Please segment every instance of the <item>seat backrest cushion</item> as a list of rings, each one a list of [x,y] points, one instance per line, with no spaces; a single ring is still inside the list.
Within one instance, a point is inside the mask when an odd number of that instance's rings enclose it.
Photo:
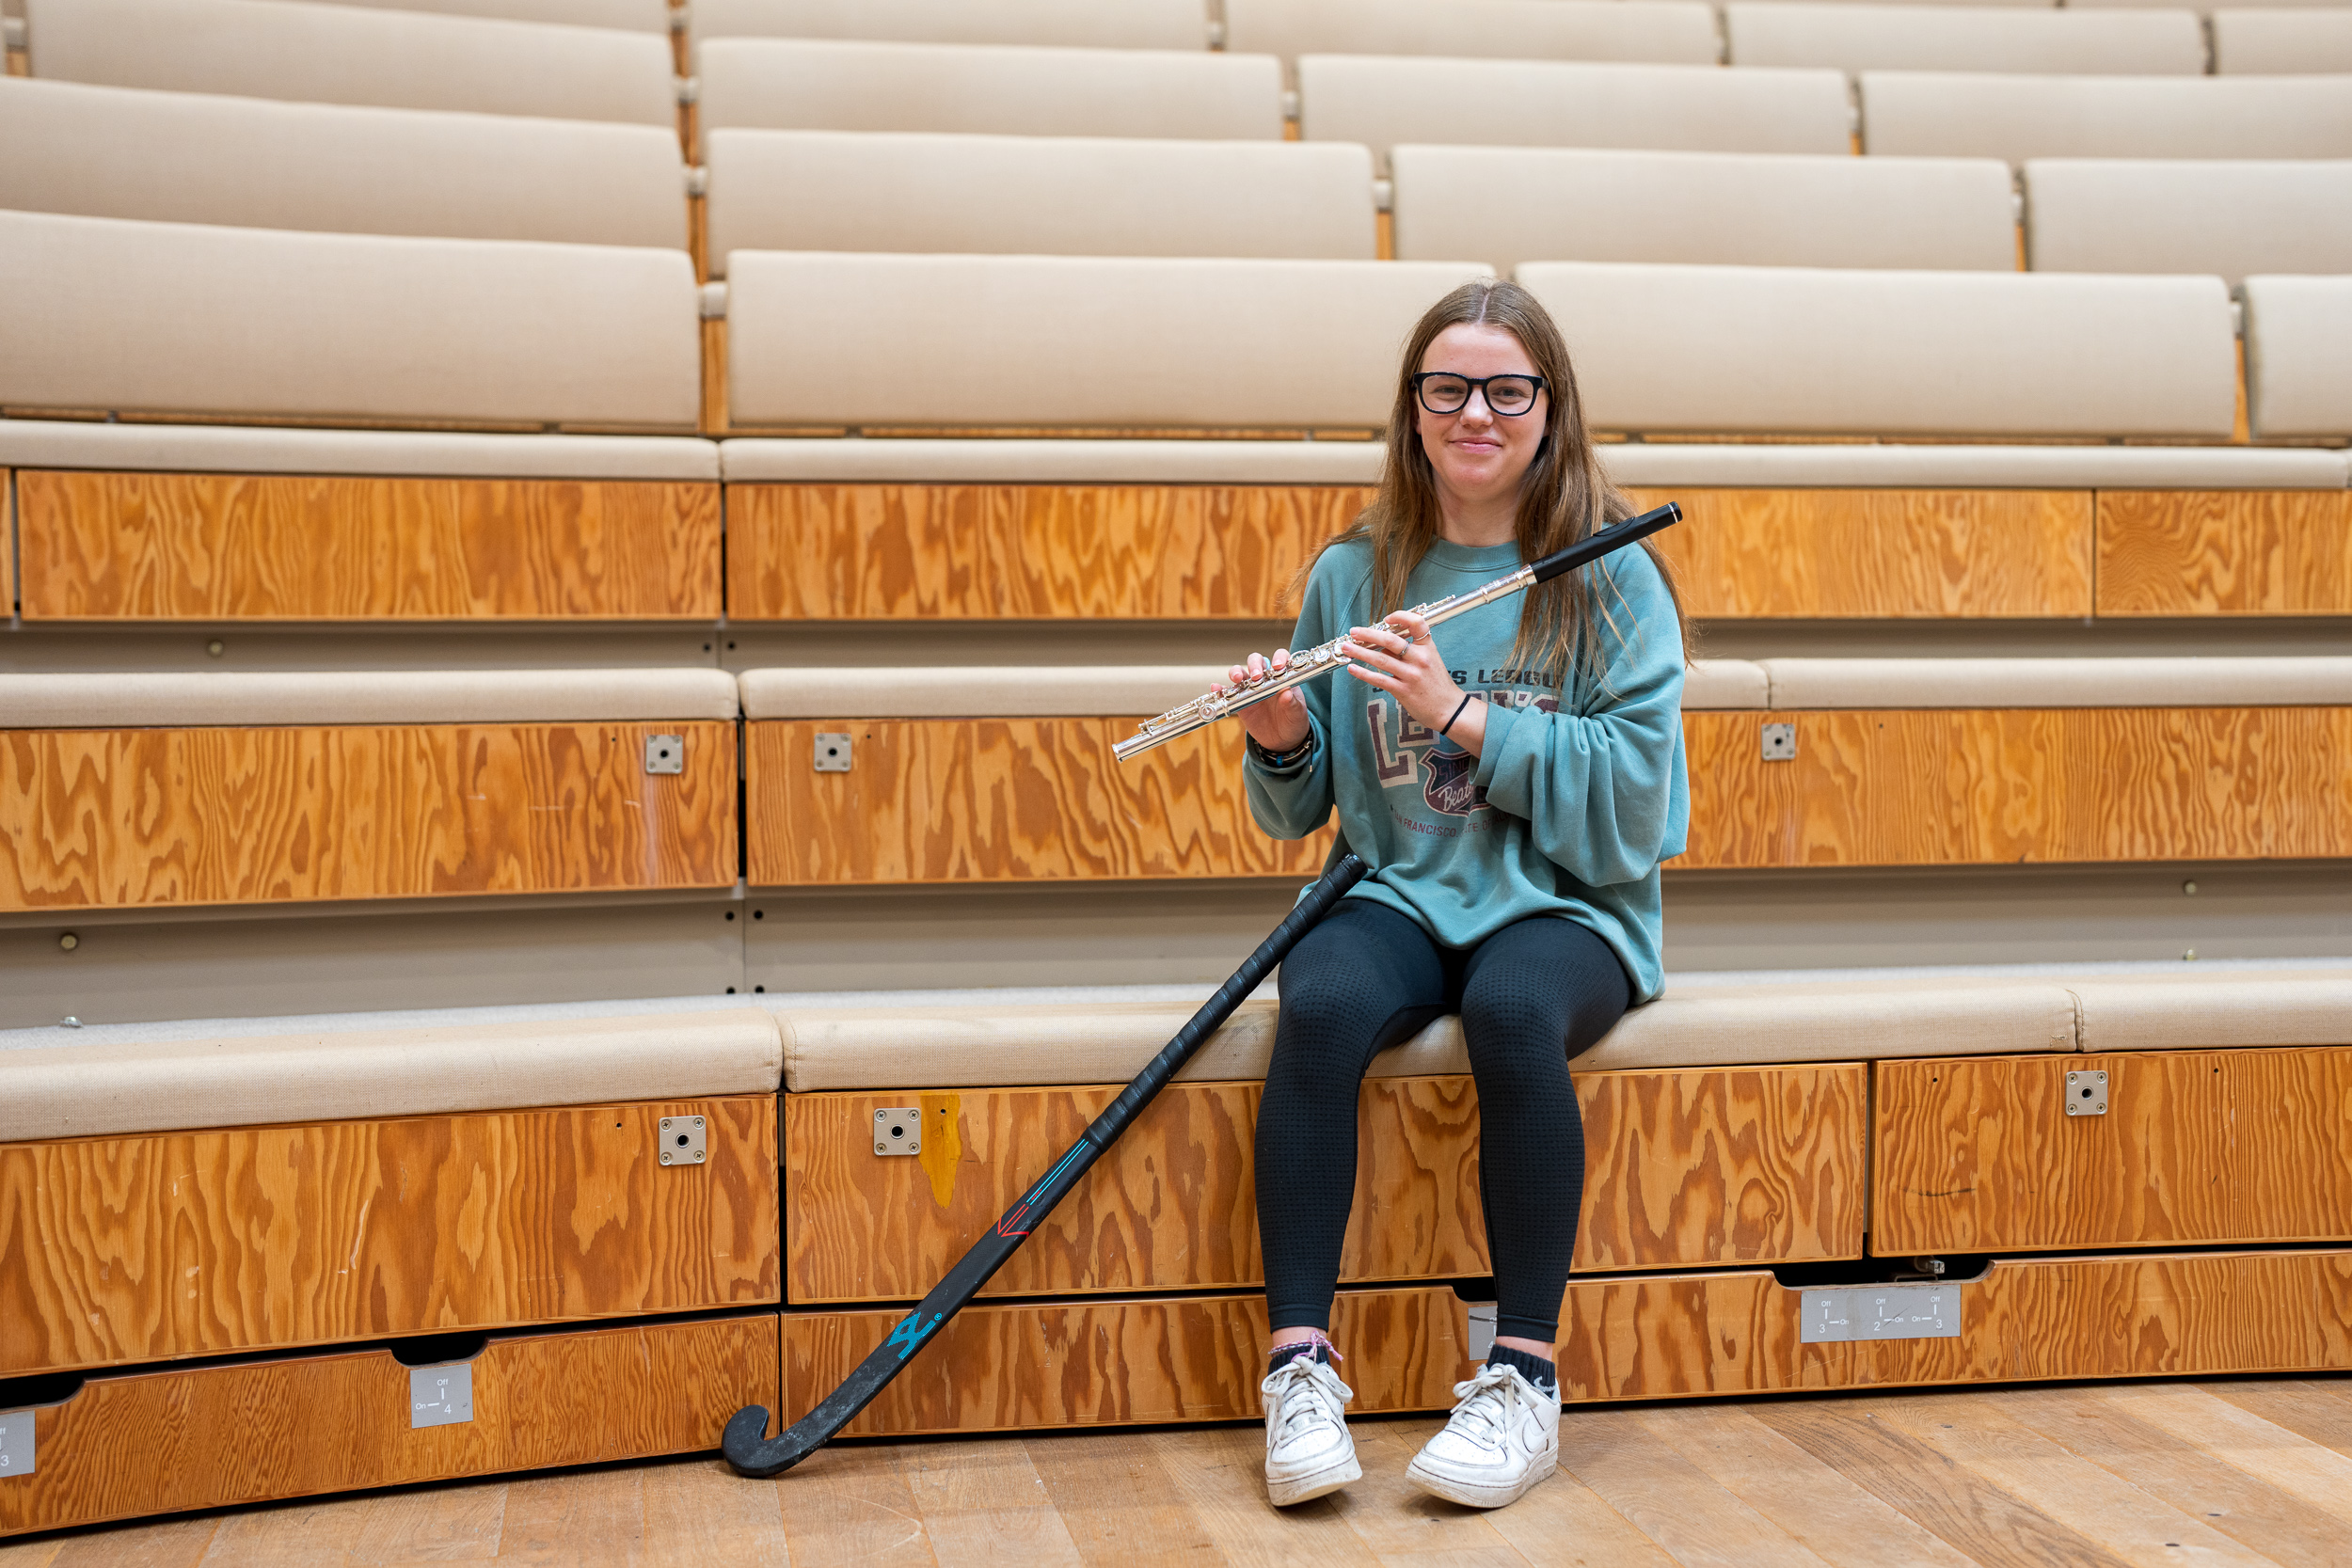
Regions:
[[[1207,45],[1206,10],[1200,0],[697,0],[689,12],[695,38],[762,37],[1204,51]]]
[[[2024,167],[2028,262],[2037,271],[2212,273],[2234,282],[2250,273],[2324,273],[2352,270],[2352,160],[2030,160]]]
[[[1549,309],[1566,336],[1591,420],[1600,429],[1979,436],[2161,436],[2228,439],[2234,421],[2236,349],[2227,292],[2217,278],[1666,266],[1575,262],[1522,265],[1517,275]]]
[[[691,261],[680,250],[305,233],[0,212],[0,404],[21,407],[322,420],[465,421],[691,429],[699,412],[699,310]]]
[[[1692,0],[1223,0],[1229,49],[1296,58],[1302,55],[1339,52],[1375,55],[1491,56],[1503,58],[1663,62],[1712,66],[1720,53],[1711,8]],[[1486,121],[1517,106],[1462,104],[1481,129],[1458,139],[1484,141]]]
[[[311,3],[324,3],[615,29],[666,35],[671,32],[671,8],[667,0],[308,0]]]
[[[1391,150],[1395,254],[1404,258],[1473,257],[1506,271],[1527,261],[1606,261],[2013,271],[2017,265],[2009,169],[1997,161],[1581,150],[1401,146]]]
[[[857,131],[911,131],[1214,139],[1282,139],[1280,62],[1264,55],[1153,51],[755,39],[713,39],[697,46],[702,130],[731,127]]]
[[[2244,284],[2249,412],[2253,435],[2265,437],[2352,437],[2352,276],[2312,277],[2254,276]]]
[[[457,110],[672,126],[676,110],[669,40],[646,33],[278,0],[27,0],[32,75],[82,82],[310,102]]]
[[[1836,71],[1722,70],[1716,67],[1433,58],[1420,59],[1332,55],[1303,56],[1298,63],[1301,135],[1305,139],[1358,142],[1372,147],[1379,158],[1396,144],[1569,147],[1837,154],[1849,152],[1850,110],[1845,77]],[[1477,117],[1475,135],[1466,127],[1465,115]]]
[[[2202,75],[2205,70],[2205,41],[2198,18],[2188,8],[2102,11],[1915,4],[1752,3],[1737,0],[1724,8],[1730,61],[1735,66],[1832,66],[1844,70],[1917,70],[2146,75]]]
[[[1387,420],[1401,343],[1421,314],[1454,287],[1488,273],[1467,263],[886,255],[738,251],[731,257],[728,309],[730,415],[736,425],[1260,427],[1379,426]]]
[[[1872,154],[1998,157],[2016,164],[2034,158],[2352,158],[2352,76],[2265,79],[2001,75],[1964,72],[1872,72],[1860,75],[1864,146]]]
[[[302,103],[6,77],[0,85],[0,209],[303,230],[685,247],[687,238],[684,164],[675,131],[652,126],[449,112]]]
[[[2328,9],[2223,9],[2216,12],[2212,22],[2216,69],[2222,74],[2293,75],[2322,73],[2352,73],[2352,7],[2341,6]]]
[[[726,254],[735,249],[1372,259],[1377,254],[1372,165],[1367,150],[1344,144],[878,133],[789,132],[730,129],[706,136],[711,275],[724,277]]]

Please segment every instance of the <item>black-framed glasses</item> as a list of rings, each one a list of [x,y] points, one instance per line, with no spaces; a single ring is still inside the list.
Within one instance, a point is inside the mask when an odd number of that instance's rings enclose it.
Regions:
[[[1536,397],[1546,385],[1544,376],[1528,374],[1505,374],[1474,379],[1448,372],[1423,372],[1409,377],[1421,404],[1432,414],[1454,414],[1465,408],[1473,390],[1482,390],[1488,408],[1497,416],[1514,418],[1526,414],[1534,408]]]

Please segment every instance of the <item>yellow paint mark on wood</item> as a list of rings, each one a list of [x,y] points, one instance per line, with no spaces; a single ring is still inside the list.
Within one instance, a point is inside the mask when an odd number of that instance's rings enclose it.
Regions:
[[[921,1095],[921,1146],[916,1157],[929,1176],[936,1205],[944,1209],[950,1205],[955,1188],[957,1165],[961,1157],[961,1099],[960,1095]]]

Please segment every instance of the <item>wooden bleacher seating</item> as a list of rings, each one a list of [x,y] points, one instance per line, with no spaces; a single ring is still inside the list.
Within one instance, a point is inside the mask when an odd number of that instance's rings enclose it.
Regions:
[[[2212,21],[2216,71],[2230,75],[2283,75],[2352,72],[2352,8],[2339,6],[2328,8],[2296,9],[2218,9]]]
[[[2352,277],[2249,277],[2243,290],[2249,325],[2248,393],[2250,426],[2259,438],[2319,438],[2341,442],[2352,436],[2352,385],[2342,372],[2352,350]]]
[[[1721,52],[1710,8],[1692,0],[1223,0],[1227,48],[1242,52],[1276,55],[1290,62],[1307,55],[1493,56],[1514,59],[1600,60],[1715,65]]]
[[[1407,145],[1391,150],[1395,255],[1406,259],[1474,258],[1506,273],[1523,261],[1580,261],[2008,271],[2017,266],[2010,171],[1997,160],[1866,159],[1853,156]]]
[[[8,739],[0,771],[0,911],[71,911],[633,890],[731,888],[737,877],[735,683],[722,672],[682,669],[508,672],[80,673],[0,674],[0,729]],[[654,770],[656,737],[675,737],[675,773]]]
[[[1280,64],[1271,56],[1165,51],[729,38],[705,40],[696,46],[700,124],[704,132],[729,127],[791,130],[896,131],[1211,139],[1283,139]]]
[[[1377,253],[1371,159],[1364,149],[1336,144],[727,129],[706,135],[710,277],[723,277],[729,250],[814,250],[1343,259],[1371,261]]]
[[[580,26],[591,26],[667,35],[672,29],[672,8],[666,0],[321,0],[326,3]]]
[[[329,1018],[272,1022],[242,1037],[156,1029],[8,1036],[0,1061],[0,1227],[18,1242],[0,1255],[0,1289],[11,1303],[0,1388],[30,1394],[39,1442],[36,1471],[0,1486],[0,1535],[120,1517],[466,1475],[707,1449],[737,1406],[779,1396],[778,1027],[756,1009],[593,1013],[510,1008],[491,1022],[358,1026]],[[410,1367],[456,1370],[471,1373],[470,1419],[412,1427]],[[665,1166],[662,1118],[703,1118],[704,1160]]]
[[[2086,10],[1967,5],[1791,3],[1787,0],[1732,0],[1724,9],[1729,63],[1736,66],[1831,67],[1851,71],[1903,70],[2201,76],[2206,71],[2206,44],[2198,17],[2191,9]]]
[[[675,131],[658,126],[283,102],[227,95],[103,87],[37,79],[0,78],[0,142],[15,154],[0,161],[0,209],[278,230],[684,248],[687,243],[686,168]]]
[[[2352,264],[2352,161],[2304,161],[2034,159],[2023,166],[2028,264],[2040,271],[2190,273],[2217,275],[2234,285],[2250,273],[2325,274]]]
[[[1208,13],[1202,0],[1123,0],[1113,6],[1088,0],[993,0],[983,6],[953,0],[710,0],[691,9],[691,27],[695,39],[757,37],[1202,51],[1209,45]]]
[[[1481,144],[1837,154],[1849,152],[1851,114],[1844,75],[1835,71],[1723,70],[1712,66],[1321,55],[1297,60],[1301,138],[1369,145],[1385,169],[1389,148],[1403,143],[1454,145],[1465,137],[1458,104],[1490,103],[1513,105],[1478,131]]]
[[[2210,78],[2073,76],[1871,71],[1859,74],[1865,150],[1875,154],[2002,158],[2015,165],[2036,158],[2352,158],[2352,77]]]
[[[599,27],[551,27],[539,24],[287,0],[26,0],[31,75],[93,84],[352,104],[468,111],[670,126],[676,111],[671,47],[666,38]]]

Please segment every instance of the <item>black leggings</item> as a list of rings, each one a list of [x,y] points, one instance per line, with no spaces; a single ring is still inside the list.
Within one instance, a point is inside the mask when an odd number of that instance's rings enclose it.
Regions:
[[[1593,932],[1565,918],[1539,915],[1509,925],[1471,949],[1442,948],[1411,919],[1381,905],[1349,898],[1303,939],[1281,966],[1279,1029],[1256,1123],[1256,1184],[1271,1328],[1327,1328],[1356,1177],[1359,1090],[1372,1056],[1458,1007],[1479,1097],[1481,1193],[1498,1292],[1497,1334],[1552,1342],[1572,1255],[1583,1183],[1582,1130],[1566,1064],[1613,1027],[1629,1003],[1629,982],[1614,953]]]

